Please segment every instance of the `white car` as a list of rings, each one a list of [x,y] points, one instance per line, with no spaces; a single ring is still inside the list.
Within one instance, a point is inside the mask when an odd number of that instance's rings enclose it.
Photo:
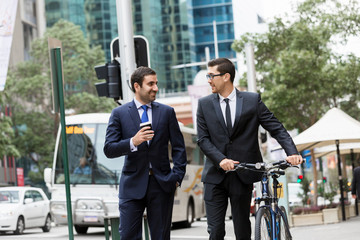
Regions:
[[[49,232],[51,228],[50,202],[42,189],[31,187],[0,187],[0,232],[12,231],[16,234],[23,234],[24,229],[41,227],[44,232]]]

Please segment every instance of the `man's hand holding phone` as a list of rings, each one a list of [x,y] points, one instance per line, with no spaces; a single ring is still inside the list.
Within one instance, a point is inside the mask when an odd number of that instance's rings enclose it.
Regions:
[[[136,147],[137,146],[146,141],[152,140],[153,136],[154,136],[154,132],[152,129],[151,122],[145,122],[140,124],[140,129],[133,138],[133,143]]]

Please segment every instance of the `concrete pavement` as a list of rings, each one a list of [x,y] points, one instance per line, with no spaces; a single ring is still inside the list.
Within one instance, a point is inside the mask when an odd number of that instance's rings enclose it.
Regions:
[[[291,233],[294,240],[320,240],[318,239],[325,240],[360,240],[360,216],[356,216],[348,219],[339,223],[318,225],[311,226],[295,227],[291,227]]]
[[[350,218],[340,223],[317,225],[311,226],[293,227],[290,229],[293,239],[294,240],[360,240],[360,216]],[[194,222],[191,228],[187,229],[188,234],[192,236],[198,235],[195,237],[186,237],[182,234],[178,233],[178,230],[173,230],[171,234],[171,239],[176,240],[199,239],[203,240],[208,239],[208,235],[206,231],[206,218],[201,221]],[[236,239],[234,234],[232,222],[231,220],[226,220],[226,235],[225,240],[234,240]],[[254,239],[254,222],[255,218],[251,216],[252,230],[252,239]],[[194,234],[190,233],[194,231]]]

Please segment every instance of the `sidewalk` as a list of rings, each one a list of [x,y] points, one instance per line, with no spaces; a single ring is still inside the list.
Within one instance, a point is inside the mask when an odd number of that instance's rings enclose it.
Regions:
[[[360,240],[360,216],[356,216],[349,219],[345,221],[339,222],[341,223],[318,225],[313,226],[293,227],[290,229],[293,239],[296,240],[300,239],[307,240],[320,240],[318,239],[327,240]]]

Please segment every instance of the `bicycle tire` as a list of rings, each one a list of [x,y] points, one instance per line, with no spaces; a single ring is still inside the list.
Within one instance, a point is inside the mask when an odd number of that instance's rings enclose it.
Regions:
[[[289,227],[288,220],[285,208],[282,206],[280,206],[278,210],[277,225],[279,228],[279,240],[292,240],[292,237],[290,233]]]
[[[271,240],[271,217],[270,210],[266,208],[259,208],[258,212],[256,213],[255,224],[255,240]]]

